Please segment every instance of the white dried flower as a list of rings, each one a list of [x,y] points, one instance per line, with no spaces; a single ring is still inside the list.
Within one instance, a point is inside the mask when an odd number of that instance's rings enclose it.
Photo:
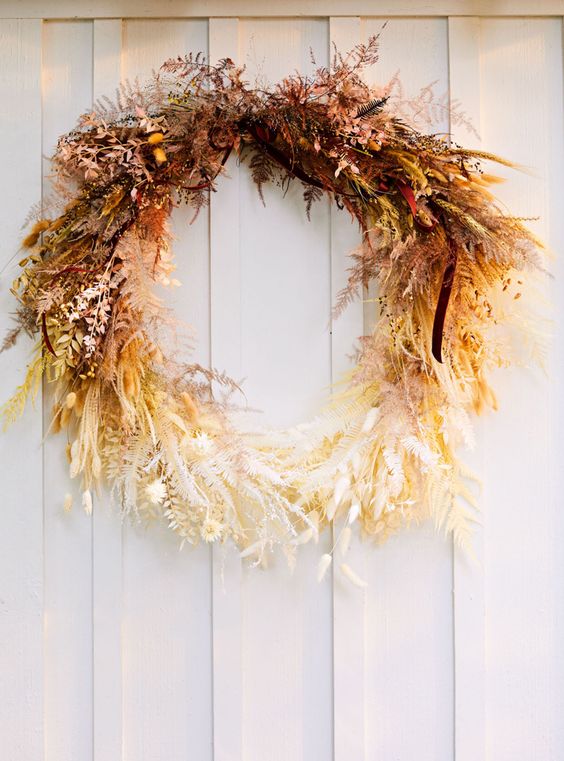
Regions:
[[[198,432],[194,437],[192,441],[192,445],[200,454],[204,454],[210,450],[212,444],[212,440],[208,434],[204,432]]]
[[[350,480],[348,476],[342,476],[336,481],[333,497],[336,506],[338,507],[348,491],[350,487]]]
[[[82,506],[87,515],[92,515],[93,506],[91,493],[89,490],[85,490],[82,495]]]
[[[72,494],[68,493],[67,493],[64,498],[63,507],[65,512],[70,512],[72,508],[73,500]]]
[[[205,542],[210,543],[215,541],[220,538],[224,528],[224,525],[217,520],[208,518],[203,522],[201,529],[201,536]]]
[[[348,513],[348,523],[351,524],[355,522],[359,515],[361,510],[361,506],[358,502],[354,502],[351,506]]]
[[[332,496],[327,502],[326,507],[326,517],[329,522],[333,521],[337,508],[337,504]]]
[[[352,536],[352,532],[349,526],[346,526],[342,531],[338,542],[340,555],[343,557],[345,556],[349,548]]]
[[[368,586],[366,581],[361,578],[357,573],[353,571],[349,565],[343,562],[340,566],[342,573],[356,586],[360,588],[365,588]]]
[[[158,505],[163,503],[167,495],[166,485],[164,483],[159,477],[145,487],[145,494],[149,502],[154,505]]]
[[[316,545],[319,540],[319,513],[315,510],[311,510],[307,515],[307,519],[311,526],[313,533],[313,540]]]

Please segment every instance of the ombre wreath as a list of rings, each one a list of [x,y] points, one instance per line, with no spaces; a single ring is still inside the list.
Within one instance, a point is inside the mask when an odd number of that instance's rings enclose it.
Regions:
[[[15,419],[46,376],[54,388],[52,431],[67,430],[70,477],[81,477],[85,508],[91,508],[91,491],[106,478],[125,515],[162,517],[184,542],[233,540],[244,555],[262,561],[275,545],[283,545],[288,557],[327,526],[341,520],[343,550],[351,523],[358,522],[366,535],[382,540],[403,526],[430,516],[465,544],[474,504],[455,450],[458,442],[473,443],[469,413],[497,405],[486,374],[511,359],[511,336],[521,336],[526,323],[516,310],[522,302],[522,272],[541,268],[541,246],[520,220],[503,213],[486,188],[497,179],[483,172],[483,161],[507,162],[489,154],[452,145],[444,137],[419,133],[396,114],[383,91],[372,90],[361,80],[362,69],[377,62],[376,38],[308,77],[294,73],[270,91],[249,87],[240,68],[227,58],[213,67],[197,55],[167,62],[146,87],[122,86],[116,104],[105,101],[81,118],[76,129],[59,140],[53,163],[59,206],[55,214],[37,220],[23,244],[28,251],[12,290],[19,300],[18,323],[4,343],[11,346],[21,329],[40,337],[24,383],[3,409],[6,421]],[[361,246],[352,253],[349,282],[334,308],[339,311],[373,280],[378,288],[379,317],[371,335],[360,338],[356,365],[343,391],[315,421],[286,430],[266,430],[241,421],[241,412],[229,394],[237,385],[217,371],[179,361],[174,347],[175,317],[154,293],[154,284],[175,285],[168,223],[172,210],[182,202],[201,210],[232,152],[247,162],[260,194],[264,182],[302,182],[307,206],[325,194],[351,214],[363,232]],[[332,561],[329,553],[320,560],[320,576]],[[346,564],[342,569],[353,581],[361,582]]]

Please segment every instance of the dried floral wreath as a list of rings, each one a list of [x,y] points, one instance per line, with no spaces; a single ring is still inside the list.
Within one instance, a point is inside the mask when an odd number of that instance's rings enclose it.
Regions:
[[[362,69],[377,61],[376,37],[308,77],[294,73],[270,91],[249,87],[229,58],[210,66],[199,55],[168,61],[146,87],[123,86],[115,106],[107,99],[59,141],[53,161],[60,206],[53,218],[38,218],[22,245],[29,250],[13,289],[20,302],[17,325],[4,342],[9,347],[21,330],[41,337],[21,388],[3,409],[7,422],[17,418],[44,376],[55,385],[52,430],[67,429],[71,478],[81,475],[84,507],[91,510],[91,489],[106,477],[126,514],[163,516],[172,530],[190,543],[231,539],[258,562],[277,544],[292,558],[297,546],[317,537],[322,528],[341,519],[341,549],[349,542],[351,524],[357,520],[366,534],[381,540],[405,525],[429,516],[465,543],[474,503],[454,451],[458,442],[472,443],[469,413],[497,403],[485,375],[490,368],[506,364],[507,335],[524,324],[516,309],[522,271],[541,267],[540,244],[519,220],[503,213],[486,188],[498,179],[483,172],[481,160],[509,163],[489,154],[451,145],[444,137],[423,135],[391,111],[386,97],[361,81]],[[363,242],[353,253],[349,281],[335,308],[338,312],[373,279],[377,283],[380,315],[371,335],[360,338],[357,363],[344,391],[315,421],[282,431],[246,427],[226,391],[236,385],[216,371],[178,361],[174,351],[174,317],[154,292],[154,284],[174,285],[168,220],[180,201],[201,210],[232,152],[247,158],[258,192],[266,181],[301,181],[307,206],[325,194],[359,221]],[[320,558],[320,577],[331,563],[332,552]],[[362,583],[345,563],[343,573]]]

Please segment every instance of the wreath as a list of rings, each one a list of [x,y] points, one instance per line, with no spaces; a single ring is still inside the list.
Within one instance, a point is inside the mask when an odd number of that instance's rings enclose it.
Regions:
[[[106,478],[124,514],[163,517],[184,542],[234,540],[243,554],[259,562],[278,544],[292,558],[298,545],[315,539],[323,528],[339,521],[342,546],[348,542],[351,524],[359,522],[365,535],[381,540],[414,521],[429,517],[465,544],[475,505],[455,450],[460,442],[472,443],[471,413],[497,404],[487,378],[490,368],[508,364],[509,335],[522,335],[525,319],[519,311],[523,272],[541,267],[541,245],[519,220],[503,211],[487,189],[499,179],[483,171],[485,160],[511,165],[496,156],[451,144],[444,136],[421,134],[392,111],[385,95],[362,82],[362,69],[377,61],[376,37],[307,77],[295,72],[269,91],[247,85],[243,70],[226,58],[213,67],[199,55],[169,60],[145,87],[122,85],[115,104],[106,99],[80,118],[76,129],[59,139],[52,163],[59,206],[48,219],[39,215],[22,245],[28,251],[12,290],[19,300],[16,326],[3,343],[9,347],[22,330],[39,338],[25,380],[3,410],[6,421],[16,419],[45,376],[55,389],[51,431],[66,430],[71,477],[81,476],[84,508],[91,511],[91,491]],[[307,207],[326,194],[357,221],[363,238],[352,255],[348,283],[334,308],[338,313],[372,281],[377,282],[379,315],[372,333],[359,339],[356,362],[343,390],[314,421],[280,431],[245,422],[233,395],[238,385],[220,372],[177,359],[175,317],[154,291],[154,284],[175,285],[169,219],[173,208],[184,202],[197,212],[206,205],[231,153],[247,161],[259,194],[265,182],[302,182]],[[320,559],[320,577],[332,562],[331,552]],[[362,583],[346,564],[343,572]]]

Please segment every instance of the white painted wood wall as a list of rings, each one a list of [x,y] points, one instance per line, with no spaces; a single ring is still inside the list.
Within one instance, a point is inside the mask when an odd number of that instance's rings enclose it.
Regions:
[[[473,464],[483,478],[484,527],[475,535],[480,567],[472,566],[429,527],[410,531],[378,549],[356,542],[351,563],[371,584],[366,592],[330,579],[319,586],[313,579],[318,550],[307,546],[292,577],[282,564],[266,572],[243,568],[233,551],[206,547],[178,552],[176,539],[164,529],[123,526],[100,498],[90,519],[79,509],[66,516],[61,505],[68,488],[62,438],[48,439],[43,447],[41,403],[0,439],[0,757],[9,761],[380,761],[555,761],[564,759],[564,344],[562,34],[562,0],[387,2],[380,0],[283,0],[270,4],[253,0],[136,1],[0,1],[0,220],[2,265],[16,252],[24,216],[46,187],[47,163],[42,159],[97,95],[112,93],[120,78],[143,76],[169,56],[202,49],[213,59],[229,56],[273,81],[295,68],[310,70],[309,47],[326,63],[331,41],[345,51],[390,20],[382,36],[381,62],[369,76],[384,82],[398,69],[410,94],[433,80],[472,116],[485,147],[529,167],[499,191],[516,214],[540,218],[532,224],[557,254],[546,290],[554,304],[554,339],[546,377],[527,369],[500,373],[497,384],[502,411],[480,422]],[[181,287],[173,298],[179,314],[198,328],[198,359],[247,379],[247,397],[275,422],[292,422],[313,414],[371,314],[358,303],[328,331],[331,302],[345,278],[346,257],[357,235],[344,214],[322,202],[307,223],[297,187],[283,201],[277,188],[268,188],[263,209],[245,168],[231,163],[208,212],[189,228],[185,209],[174,214]],[[31,345],[24,342],[0,358],[1,399],[5,400],[22,376]],[[2,328],[10,325],[12,266],[2,274],[0,286]],[[476,141],[469,134],[454,130],[460,141]]]

